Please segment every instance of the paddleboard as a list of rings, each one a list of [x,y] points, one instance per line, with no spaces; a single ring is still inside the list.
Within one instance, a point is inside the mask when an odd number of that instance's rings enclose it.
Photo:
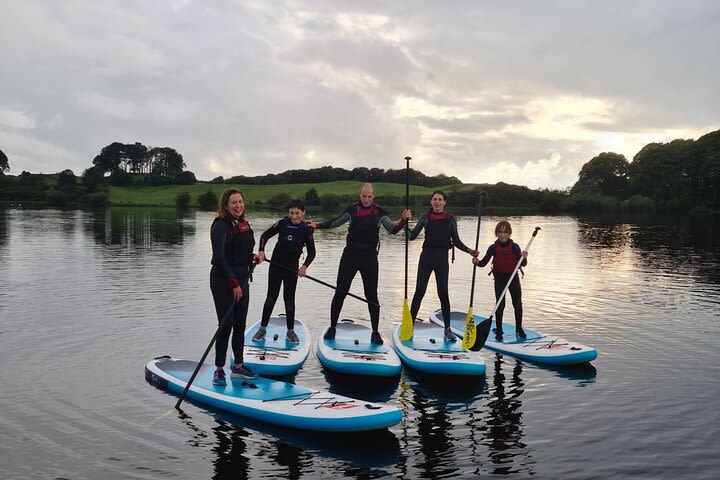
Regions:
[[[414,326],[412,338],[406,341],[400,340],[400,324],[394,329],[393,338],[394,347],[401,360],[408,366],[423,373],[450,375],[483,375],[486,370],[486,365],[479,352],[467,351],[463,350],[460,338],[454,342],[444,341],[444,328],[433,324],[416,319]]]
[[[244,363],[248,365],[252,371],[259,375],[274,376],[290,375],[296,373],[302,366],[309,355],[310,347],[310,334],[304,323],[296,319],[294,323],[294,330],[300,340],[300,344],[294,344],[286,340],[287,325],[285,316],[270,317],[264,340],[256,341],[251,339],[260,327],[259,321],[246,330],[245,335]]]
[[[383,429],[400,423],[403,415],[398,408],[354,399],[344,396],[316,390],[276,380],[259,377],[253,381],[230,377],[227,370],[227,386],[214,386],[211,381],[215,367],[204,363],[187,393],[187,397],[219,409],[268,423],[291,428],[332,432],[345,432]],[[163,389],[181,394],[198,362],[176,359],[166,356],[153,359],[146,365],[145,374],[147,381]]]
[[[503,339],[499,341],[495,339],[494,324],[485,344],[487,348],[527,360],[552,365],[572,365],[590,362],[597,357],[597,350],[581,344],[558,337],[546,335],[523,326],[527,339],[516,337],[514,324],[503,323]],[[464,333],[467,313],[453,311],[451,315],[451,327],[454,333],[461,337]],[[429,318],[434,324],[442,325],[441,311],[436,311]],[[474,315],[476,325],[487,318]]]
[[[344,319],[337,324],[335,338],[331,340],[324,339],[323,337],[329,326],[325,328],[318,339],[317,346],[317,355],[322,364],[332,372],[356,375],[383,376],[387,377],[399,375],[401,368],[401,362],[396,353],[386,344],[379,345],[370,342],[371,330],[368,326],[355,323],[351,320]]]

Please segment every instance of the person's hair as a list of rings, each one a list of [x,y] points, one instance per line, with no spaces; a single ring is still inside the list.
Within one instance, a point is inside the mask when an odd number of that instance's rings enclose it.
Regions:
[[[224,219],[228,216],[228,208],[229,200],[230,196],[237,193],[241,195],[244,201],[244,194],[240,190],[233,188],[227,188],[222,194],[219,200],[218,207],[218,216]]]
[[[444,191],[439,190],[435,190],[431,195],[431,199],[437,194],[441,195],[443,198],[443,200],[447,201],[447,196]]]
[[[505,220],[499,222],[498,223],[495,228],[495,232],[496,236],[501,230],[505,230],[509,233],[507,234],[512,234],[512,228],[509,222]]]
[[[287,209],[295,208],[299,209],[304,212],[306,210],[304,202],[300,199],[292,199],[288,202],[287,207]]]
[[[375,194],[375,191],[374,186],[372,183],[366,182],[361,185],[360,192],[367,187],[369,187],[372,191],[373,194]]]

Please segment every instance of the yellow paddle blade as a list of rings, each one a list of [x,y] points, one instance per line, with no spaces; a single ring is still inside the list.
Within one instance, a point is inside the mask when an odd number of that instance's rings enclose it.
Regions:
[[[463,337],[462,345],[463,349],[468,349],[475,344],[476,338],[476,326],[472,309],[470,306],[466,318],[466,322],[465,331]]]
[[[405,298],[403,304],[402,321],[400,329],[400,339],[404,341],[411,339],[413,335],[413,322],[410,310],[408,304],[407,298]]]

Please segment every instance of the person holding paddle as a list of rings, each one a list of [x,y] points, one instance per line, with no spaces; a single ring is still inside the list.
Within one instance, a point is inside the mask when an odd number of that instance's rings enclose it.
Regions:
[[[527,265],[528,251],[521,251],[521,247],[510,239],[512,228],[508,221],[503,220],[496,225],[495,232],[497,239],[493,244],[489,246],[483,259],[473,258],[473,263],[478,267],[484,267],[492,257],[493,263],[491,272],[493,275],[496,300],[500,300],[500,296],[504,294],[504,289],[515,269],[517,262],[523,257],[521,268]],[[516,336],[524,340],[527,336],[522,328],[522,321],[523,311],[519,276],[515,275],[508,287],[510,293],[515,314]],[[504,298],[498,303],[495,315],[496,323],[495,336],[496,340],[501,341],[503,336],[502,322],[505,304]]]
[[[288,202],[288,215],[269,228],[261,235],[258,251],[258,256],[262,262],[266,260],[265,247],[269,239],[277,234],[278,240],[274,248],[268,275],[268,291],[262,314],[261,325],[252,339],[260,342],[265,336],[270,317],[278,297],[281,285],[284,285],[283,294],[285,308],[287,331],[286,337],[288,341],[294,344],[299,344],[299,339],[294,330],[295,316],[295,294],[298,278],[306,275],[307,269],[314,259],[316,254],[313,236],[313,229],[303,221],[305,206],[301,200],[295,199]],[[307,255],[302,266],[298,267],[299,258],[302,253],[303,247],[307,247]]]
[[[454,246],[474,257],[478,257],[479,251],[468,248],[459,238],[456,219],[454,215],[444,211],[447,200],[444,192],[437,190],[431,194],[431,209],[420,216],[415,226],[409,234],[409,240],[415,240],[424,228],[425,234],[416,277],[416,289],[412,300],[410,312],[414,323],[424,297],[431,273],[434,272],[444,323],[444,340],[455,342],[457,337],[452,333],[450,326],[450,318],[451,314],[448,290],[449,272],[448,255],[447,251]]]
[[[355,276],[359,271],[363,281],[365,297],[367,299],[372,328],[371,343],[384,344],[378,329],[379,325],[378,274],[379,270],[377,255],[379,250],[379,230],[381,226],[392,235],[403,229],[405,222],[404,218],[394,223],[388,216],[386,211],[374,202],[375,192],[372,183],[363,183],[359,195],[360,201],[348,206],[337,218],[321,223],[311,221],[307,223],[314,229],[329,229],[336,228],[349,221],[346,245],[340,260],[337,277],[337,288],[331,303],[331,325],[324,336],[327,340],[335,338],[336,328],[344,300]]]
[[[235,361],[231,365],[231,376],[248,379],[252,379],[258,377],[243,363],[244,333],[249,302],[249,278],[251,274],[253,263],[260,263],[260,258],[252,252],[255,244],[254,234],[245,216],[244,197],[241,191],[229,187],[223,193],[219,201],[218,215],[213,221],[210,231],[212,254],[210,277],[210,286],[219,323],[215,344],[216,350],[215,364],[217,368],[213,376],[213,384],[220,386],[226,385],[224,368],[229,340],[232,332],[232,349]],[[230,321],[223,321],[230,309],[234,309]]]

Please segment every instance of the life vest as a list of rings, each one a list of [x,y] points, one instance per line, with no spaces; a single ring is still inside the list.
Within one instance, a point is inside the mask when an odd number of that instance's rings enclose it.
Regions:
[[[225,221],[227,228],[227,237],[225,245],[225,257],[229,265],[248,265],[252,263],[253,250],[255,243],[254,234],[248,221],[244,218],[239,220],[235,220],[230,217],[224,219],[218,216],[213,222],[213,224],[218,221]]]
[[[379,243],[379,225],[383,212],[379,205],[374,203],[367,207],[362,206],[361,202],[356,202],[346,210],[351,216],[347,237],[347,247],[357,249],[375,250]]]
[[[514,243],[509,239],[506,246],[501,246],[499,241],[495,241],[495,253],[493,259],[492,271],[499,273],[512,273],[514,270],[518,260],[518,258],[513,250]]]
[[[452,214],[445,212],[436,213],[431,210],[426,214],[425,237],[422,248],[438,248],[449,249],[453,247],[450,229],[450,221],[453,217]]]
[[[302,251],[307,239],[312,235],[312,230],[304,221],[297,224],[293,224],[289,217],[285,217],[278,222],[278,240],[273,251],[273,260],[279,260],[296,261],[300,258]]]

